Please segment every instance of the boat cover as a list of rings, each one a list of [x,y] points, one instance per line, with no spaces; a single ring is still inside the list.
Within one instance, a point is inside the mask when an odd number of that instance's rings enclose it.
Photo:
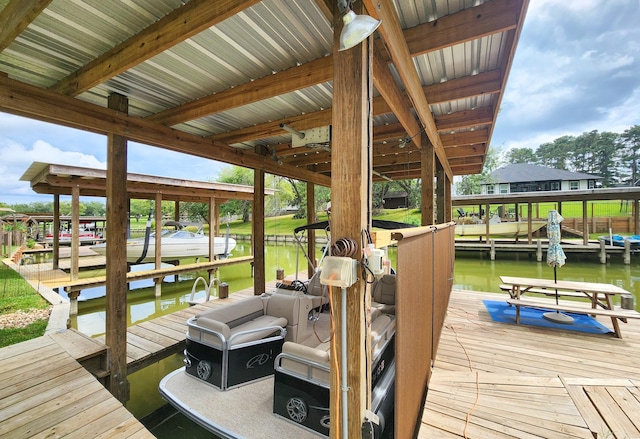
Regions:
[[[402,229],[407,228],[412,228],[417,226],[411,224],[386,220],[377,220],[373,219],[372,222],[372,227],[377,228],[388,230]],[[294,233],[298,233],[305,230],[323,230],[329,228],[329,221],[322,221],[315,223],[307,224],[294,229]]]

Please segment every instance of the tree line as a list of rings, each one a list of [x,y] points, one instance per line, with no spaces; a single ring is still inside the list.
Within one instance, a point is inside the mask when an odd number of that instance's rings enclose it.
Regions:
[[[590,131],[577,136],[562,136],[553,141],[542,144],[535,150],[531,148],[515,148],[505,153],[505,163],[530,163],[552,168],[601,176],[603,187],[624,186],[632,186],[637,183],[640,178],[638,164],[640,157],[640,125],[636,125],[621,133]]]
[[[562,136],[550,142],[544,143],[535,148],[515,148],[505,152],[491,146],[486,157],[482,173],[462,177],[456,184],[456,193],[460,195],[479,194],[481,182],[488,180],[491,173],[498,168],[506,164],[525,163],[600,176],[602,187],[631,186],[640,184],[640,125],[635,125],[621,133],[590,131],[577,136]]]
[[[456,184],[456,193],[461,195],[479,193],[480,184],[493,171],[504,164],[517,163],[528,163],[575,172],[597,175],[601,177],[603,187],[640,185],[640,125],[635,125],[621,133],[590,131],[577,136],[563,136],[534,148],[515,148],[505,152],[490,146],[484,165],[482,174],[464,176]],[[295,210],[295,217],[306,218],[306,184],[297,180],[266,174],[265,187],[275,190],[275,195],[266,198],[265,211],[268,216],[274,216]],[[372,188],[372,204],[374,212],[384,208],[384,199],[390,192],[404,192],[407,197],[407,208],[418,208],[420,204],[421,182],[419,178],[409,180],[375,182]],[[224,169],[216,181],[253,186],[253,170],[236,166],[231,166]],[[245,222],[249,221],[251,212],[251,202],[244,200],[231,200],[220,207],[221,217],[241,218]],[[192,221],[210,223],[208,205],[203,203],[180,203],[181,215]],[[140,221],[147,218],[149,212],[154,212],[153,201],[145,200],[130,200],[130,215]],[[7,205],[0,202],[0,207],[11,207],[17,212],[53,212],[53,202]],[[80,202],[80,214],[84,216],[104,216],[107,211],[103,202]],[[324,211],[330,198],[330,189],[317,186],[315,190],[316,211]],[[175,208],[174,202],[163,202],[162,209],[163,217],[173,219]],[[71,202],[61,201],[60,210],[63,215],[71,215]]]

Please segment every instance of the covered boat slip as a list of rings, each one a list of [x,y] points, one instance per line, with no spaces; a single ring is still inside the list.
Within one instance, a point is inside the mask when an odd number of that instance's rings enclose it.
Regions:
[[[167,2],[139,0],[133,8],[114,0],[91,3],[91,7],[59,0],[26,3],[13,0],[2,3],[1,22],[9,30],[0,42],[0,111],[106,135],[107,158],[106,187],[108,198],[107,221],[111,230],[124,231],[127,226],[127,147],[135,142],[254,170],[253,219],[254,293],[264,293],[264,189],[266,172],[307,182],[307,217],[314,217],[314,185],[331,186],[333,231],[336,237],[354,240],[358,248],[370,224],[372,181],[421,178],[422,225],[451,221],[451,186],[454,176],[473,174],[482,170],[529,0],[420,2],[422,7],[392,0],[344,2],[325,0],[265,1],[254,0]],[[453,267],[453,236],[437,231],[434,246],[422,246],[406,235],[404,274],[398,274],[398,285],[409,301],[399,305],[397,351],[397,437],[409,437],[416,425],[450,292]],[[350,388],[347,435],[360,437],[367,401],[363,280],[357,281],[347,297],[347,318],[338,317],[338,330],[349,322],[348,342],[334,341],[337,353],[347,344],[348,384],[333,372],[331,382],[331,417],[336,420],[346,403],[339,396],[341,384]],[[107,273],[106,338],[110,351],[110,390],[120,401],[127,401],[126,261],[124,233],[106,233],[110,249]],[[339,50],[344,13],[350,6],[356,14],[366,13],[381,22],[374,36],[347,50]],[[296,146],[291,130],[312,132],[331,125],[331,138]],[[73,203],[78,204],[80,187],[71,185]],[[332,438],[345,432],[332,428]],[[338,296],[336,309],[344,303]]]

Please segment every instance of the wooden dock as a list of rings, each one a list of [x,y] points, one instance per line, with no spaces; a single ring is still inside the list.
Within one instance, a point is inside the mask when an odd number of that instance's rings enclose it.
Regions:
[[[127,273],[127,281],[131,282],[145,279],[162,278],[172,275],[177,275],[190,272],[216,269],[225,266],[250,262],[253,263],[253,256],[238,257],[211,261],[207,262],[200,262],[188,264],[178,265],[156,269],[136,271],[131,271]],[[59,286],[63,287],[66,291],[74,292],[78,292],[84,289],[106,285],[106,276],[98,276],[96,277],[79,279],[67,282]]]
[[[79,362],[51,337],[45,336],[3,348],[0,357],[0,437],[9,438],[43,437],[112,438],[154,438],[152,434],[84,368]]]
[[[640,322],[634,321],[624,324],[625,339],[616,339],[612,334],[598,335],[569,331],[493,322],[483,306],[482,299],[506,300],[507,295],[453,291],[425,404],[419,438],[534,438],[640,438],[640,338]]]
[[[488,253],[491,259],[495,261],[497,253],[526,254],[530,255],[532,259],[542,261],[546,256],[548,245],[546,241],[539,243],[535,242],[531,244],[524,242],[505,241],[493,240],[488,243],[484,242],[469,240],[456,240],[455,245],[456,253],[472,252],[475,253]],[[587,245],[570,242],[562,242],[563,251],[567,254],[592,255],[599,258],[601,263],[606,263],[609,257],[614,255],[623,259],[625,264],[629,264],[632,251],[626,254],[625,248],[616,246],[607,245],[603,250],[599,243],[591,243]]]
[[[420,438],[529,438],[538,437],[561,438],[623,438],[640,437],[640,333],[640,322],[633,320],[624,325],[625,339],[617,339],[611,334],[587,334],[570,331],[493,322],[484,308],[483,299],[506,300],[507,294],[480,293],[454,290],[452,294],[424,408],[419,434]],[[126,436],[147,437],[148,432],[98,383],[100,358],[104,351],[103,338],[84,340],[72,332],[68,335],[54,334],[2,349],[0,353],[0,437],[19,437],[67,432],[78,436],[101,431],[110,438],[116,430]],[[252,296],[252,288],[233,294],[227,299],[217,299],[130,327],[127,332],[128,373],[132,373],[184,349],[187,319],[201,311]],[[81,366],[79,360],[93,370],[94,376]]]

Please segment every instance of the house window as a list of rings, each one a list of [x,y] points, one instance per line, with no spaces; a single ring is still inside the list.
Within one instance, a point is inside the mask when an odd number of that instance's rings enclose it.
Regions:
[[[508,184],[500,184],[500,193],[502,194],[506,194],[510,191],[508,191],[509,187]]]
[[[579,181],[570,181],[570,190],[578,190],[579,188]]]
[[[595,187],[595,180],[589,180],[588,183],[588,188],[590,189],[594,189]]]
[[[494,194],[494,185],[487,185],[487,194]]]
[[[551,190],[555,191],[560,190],[560,183],[556,181],[555,182],[551,182]]]

